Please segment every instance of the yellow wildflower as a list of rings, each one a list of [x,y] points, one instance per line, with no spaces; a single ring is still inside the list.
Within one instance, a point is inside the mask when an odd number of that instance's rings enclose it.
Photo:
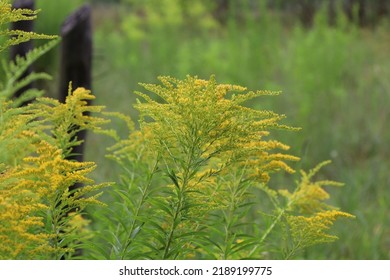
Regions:
[[[323,181],[311,182],[311,179],[320,168],[324,165],[329,163],[329,160],[320,164],[308,173],[301,170],[302,178],[297,187],[293,193],[291,193],[287,190],[281,190],[280,193],[288,199],[289,210],[296,210],[301,213],[310,214],[329,209],[331,207],[323,201],[328,200],[329,195],[323,187],[327,185],[332,186],[342,186],[343,184],[337,182],[331,181]]]
[[[331,210],[327,211],[321,212],[309,217],[301,216],[287,216],[287,221],[290,227],[292,237],[295,245],[301,247],[305,247],[314,245],[320,243],[331,242],[337,239],[337,236],[326,233],[326,232],[333,224],[338,218],[342,217],[349,218],[353,218],[354,216],[350,214],[340,211],[336,210]]]

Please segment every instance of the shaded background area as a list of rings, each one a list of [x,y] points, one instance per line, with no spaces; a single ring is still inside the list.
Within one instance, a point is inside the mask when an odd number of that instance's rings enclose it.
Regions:
[[[109,110],[122,112],[137,117],[132,105],[135,100],[134,90],[139,90],[138,82],[156,82],[159,75],[169,75],[182,78],[189,74],[208,79],[211,74],[215,74],[218,82],[243,85],[252,90],[261,89],[284,91],[282,96],[260,98],[248,106],[273,110],[287,115],[286,124],[304,128],[299,132],[274,131],[275,138],[291,146],[291,153],[302,157],[301,162],[295,165],[295,169],[308,169],[329,158],[334,162],[322,171],[323,176],[346,184],[342,189],[332,190],[333,204],[357,216],[356,220],[337,224],[334,231],[341,239],[337,242],[307,249],[296,258],[315,259],[390,259],[390,132],[388,128],[390,117],[390,2],[383,0],[370,1],[358,0],[277,0],[273,1],[257,0],[216,0],[212,1],[200,0],[120,0],[114,1],[92,1],[94,41],[92,92],[97,96],[96,104],[106,105]],[[36,32],[59,35],[60,26],[67,15],[86,1],[76,0],[37,0],[37,8],[43,9],[36,23]],[[96,161],[99,165],[95,175],[97,181],[116,180],[117,173],[110,161],[104,158],[105,149],[113,143],[101,136],[88,135],[85,159]],[[56,81],[45,86],[49,95],[55,96],[58,78],[58,55],[55,50],[40,60],[37,66],[53,75]],[[270,181],[273,187],[288,187],[295,177],[281,174]],[[114,122],[115,127],[125,135],[125,126]]]

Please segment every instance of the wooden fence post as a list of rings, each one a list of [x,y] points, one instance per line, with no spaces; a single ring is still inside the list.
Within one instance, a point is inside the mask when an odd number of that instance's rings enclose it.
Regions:
[[[91,16],[91,7],[88,5],[84,5],[73,13],[66,19],[61,28],[61,34],[62,40],[61,44],[59,98],[60,102],[64,102],[68,93],[69,82],[72,82],[72,88],[83,87],[87,89],[91,89],[92,55],[92,39]],[[76,154],[70,158],[81,162],[83,159],[83,155],[84,143],[75,147],[72,152],[72,153]],[[78,140],[85,139],[86,135],[86,131],[81,131],[77,136]]]
[[[10,49],[10,57],[11,61],[15,60],[16,56],[25,57],[28,52],[33,49],[33,43],[31,39],[29,41],[21,43],[17,45],[13,45]],[[32,20],[21,21],[13,22],[11,26],[11,30],[20,30],[28,32],[32,32],[34,25]],[[34,10],[35,4],[34,0],[14,0],[12,7],[18,9],[27,9]],[[17,91],[15,94],[15,97],[19,97],[22,93],[29,89],[33,88],[33,84],[30,83]],[[31,65],[22,75],[20,79],[22,79],[29,75],[32,71]],[[23,104],[26,105],[26,103]]]

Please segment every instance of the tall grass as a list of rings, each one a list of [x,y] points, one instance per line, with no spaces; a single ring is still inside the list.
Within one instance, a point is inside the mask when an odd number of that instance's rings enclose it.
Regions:
[[[357,216],[356,222],[335,227],[341,241],[332,244],[308,249],[296,258],[330,259],[390,259],[390,211],[388,211],[390,198],[389,152],[390,134],[386,125],[390,118],[390,81],[390,59],[388,55],[390,36],[387,21],[377,28],[369,30],[359,29],[346,21],[340,13],[334,26],[328,26],[325,11],[318,13],[312,28],[303,28],[297,21],[289,26],[283,25],[282,15],[268,9],[262,1],[243,1],[232,6],[224,23],[216,21],[206,1],[196,1],[188,15],[188,8],[177,6],[180,1],[163,1],[176,15],[169,20],[166,10],[156,10],[151,6],[143,6],[142,1],[132,1],[139,3],[134,7],[121,6],[119,12],[111,13],[106,8],[94,17],[99,19],[95,31],[94,91],[97,96],[97,103],[103,104],[113,111],[120,111],[137,117],[130,104],[136,99],[131,92],[138,89],[137,82],[154,82],[157,75],[171,75],[182,79],[188,74],[206,78],[214,73],[220,82],[243,84],[253,89],[283,90],[284,94],[281,98],[251,102],[250,106],[264,108],[288,114],[289,125],[301,125],[305,128],[299,133],[285,133],[278,138],[292,145],[292,153],[301,156],[302,160],[297,167],[307,168],[327,159],[333,159],[333,164],[324,169],[326,177],[347,183],[343,190],[332,194],[334,204]],[[95,175],[98,181],[116,180],[117,174],[108,160],[104,159],[105,147],[110,146],[106,139],[91,135],[88,139],[86,155],[88,159],[101,163]],[[285,186],[285,179],[281,176],[270,182],[276,188]],[[121,131],[120,123],[114,124]]]

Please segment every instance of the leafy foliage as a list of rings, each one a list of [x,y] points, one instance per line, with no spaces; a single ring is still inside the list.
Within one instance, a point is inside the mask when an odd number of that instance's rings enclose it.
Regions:
[[[104,185],[89,185],[75,191],[70,191],[69,187],[76,183],[93,183],[93,181],[85,176],[95,168],[94,163],[84,163],[72,162],[64,159],[61,150],[43,141],[34,144],[38,155],[24,158],[22,162],[14,167],[5,169],[0,177],[1,195],[1,226],[0,233],[3,244],[0,248],[0,259],[60,259],[67,253],[72,254],[83,237],[80,233],[83,228],[78,224],[73,221],[80,218],[80,214],[86,206],[92,203],[98,203],[97,196],[90,196],[90,192],[101,189]],[[68,215],[74,208],[74,212]]]
[[[287,150],[288,146],[268,137],[272,129],[297,130],[279,123],[285,117],[270,111],[258,111],[242,106],[245,101],[265,95],[274,95],[278,93],[265,91],[247,92],[241,86],[218,84],[213,76],[208,81],[189,76],[184,81],[168,77],[160,77],[161,85],[141,84],[150,94],[136,92],[144,101],[139,100],[136,107],[140,112],[140,129],[131,132],[128,139],[119,142],[111,148],[111,157],[123,168],[122,182],[111,192],[114,203],[111,210],[105,214],[101,212],[97,216],[104,220],[103,224],[110,225],[108,231],[112,235],[104,234],[104,240],[94,242],[104,246],[90,254],[94,258],[149,259],[229,259],[260,258],[266,247],[268,238],[278,226],[288,227],[288,234],[282,238],[287,241],[292,234],[294,244],[299,242],[291,254],[303,247],[332,240],[326,231],[337,217],[353,217],[346,213],[334,210],[329,212],[330,207],[323,201],[329,197],[321,187],[329,181],[310,183],[310,179],[320,166],[308,174],[302,172],[303,179],[294,192],[272,190],[268,185],[271,174],[283,170],[293,174],[294,170],[285,161],[297,161],[298,157],[274,151],[278,149]],[[301,227],[297,225],[306,219],[294,208],[307,208],[312,211],[304,231],[309,234],[304,239],[299,239]],[[250,221],[248,213],[262,206],[265,201],[271,201],[271,208],[264,209],[263,214]],[[263,227],[262,221],[271,216],[271,222],[268,226]],[[98,250],[111,253],[101,254]],[[260,189],[263,195],[257,196]]]
[[[0,81],[0,98],[11,98],[14,94],[16,92],[25,86],[39,79],[50,79],[50,76],[44,73],[32,73],[22,79],[21,78],[28,67],[35,61],[55,46],[58,42],[58,40],[51,40],[50,42],[38,48],[32,50],[23,57],[17,56],[14,62],[7,63],[3,60],[2,64],[5,76]],[[29,9],[17,9],[13,8],[9,1],[1,0],[0,3],[0,36],[8,39],[1,40],[0,51],[1,52],[10,47],[34,39],[54,39],[57,37],[18,30],[10,30],[6,25],[13,22],[19,21],[32,20],[36,18],[38,11],[33,11]],[[13,104],[14,106],[18,106],[43,94],[43,92],[36,89],[30,89],[23,93]]]
[[[17,56],[15,61],[10,62],[9,64],[3,63],[4,77],[4,81],[0,81],[0,98],[10,98],[19,90],[25,86],[37,80],[45,79],[48,80],[52,78],[46,73],[39,73],[31,72],[28,76],[21,79],[27,68],[39,58],[53,48],[58,42],[58,40],[51,40],[50,42],[40,47],[34,49],[27,53],[25,57],[21,57]],[[16,107],[20,106],[23,102],[31,100],[42,95],[44,93],[36,89],[29,89],[20,96],[17,99],[13,104]]]

